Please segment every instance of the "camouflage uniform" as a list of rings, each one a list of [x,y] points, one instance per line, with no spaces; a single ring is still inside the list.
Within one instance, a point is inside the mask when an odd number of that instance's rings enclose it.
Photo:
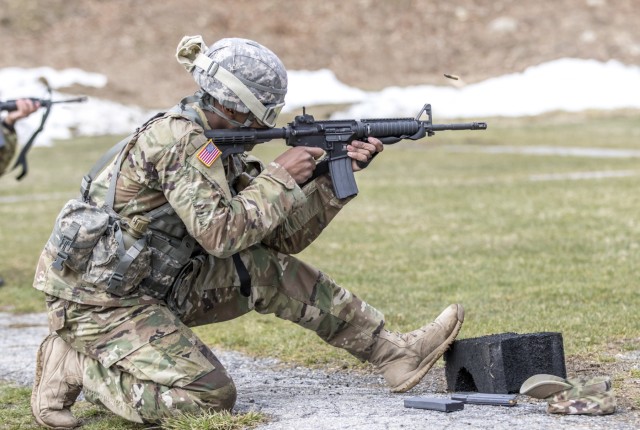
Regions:
[[[535,398],[547,400],[547,413],[574,415],[605,415],[614,413],[616,408],[616,399],[612,388],[611,379],[607,376],[597,376],[593,377],[583,376],[565,379],[554,375],[540,374],[532,376],[525,381],[519,392]]]
[[[547,409],[548,413],[565,414],[604,415],[614,413],[616,408],[616,400],[612,388],[610,378],[606,376],[600,377],[584,377],[568,378],[567,381],[572,387],[568,389],[558,392],[546,398],[548,404]]]
[[[2,128],[0,138],[0,176],[4,175],[7,171],[12,160],[18,145],[17,140],[17,136],[13,127],[9,127],[3,121],[0,127]]]
[[[264,167],[257,159],[247,155],[218,159],[209,167],[196,156],[208,144],[200,126],[178,115],[167,115],[149,123],[139,132],[122,165],[117,183],[114,209],[127,219],[169,202],[204,252],[195,256],[164,299],[158,299],[146,294],[143,288],[134,289],[121,297],[111,295],[79,274],[65,268],[60,272],[51,269],[52,257],[44,251],[38,265],[34,287],[46,293],[50,328],[75,349],[88,357],[82,383],[86,398],[129,420],[137,422],[156,422],[177,412],[196,412],[210,408],[218,410],[232,408],[236,395],[234,384],[222,365],[206,345],[196,337],[189,327],[229,320],[254,310],[264,314],[270,313],[314,331],[329,344],[342,348],[362,360],[368,359],[377,335],[385,324],[382,314],[339,286],[325,274],[290,255],[299,252],[314,240],[348,201],[335,198],[329,176],[321,176],[300,188],[286,171],[274,162]],[[91,188],[91,201],[104,201],[113,169],[107,168],[96,179]],[[240,292],[240,279],[231,256],[238,252],[251,277],[250,295],[246,296]],[[193,105],[208,129],[205,114]]]

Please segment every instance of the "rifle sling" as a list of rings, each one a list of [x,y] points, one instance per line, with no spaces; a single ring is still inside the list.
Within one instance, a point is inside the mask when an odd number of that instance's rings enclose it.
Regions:
[[[232,256],[234,264],[240,280],[240,291],[241,295],[245,297],[249,297],[251,292],[251,278],[249,273],[246,267],[242,261],[238,252]]]

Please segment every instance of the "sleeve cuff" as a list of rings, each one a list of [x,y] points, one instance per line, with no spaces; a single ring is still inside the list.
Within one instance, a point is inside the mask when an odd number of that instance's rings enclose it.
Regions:
[[[287,190],[292,190],[298,187],[297,183],[295,181],[287,171],[287,170],[277,163],[271,161],[267,166],[263,173],[265,176],[269,177],[283,185]]]
[[[322,200],[325,205],[329,205],[337,208],[341,208],[345,206],[348,202],[354,198],[355,196],[348,197],[343,199],[338,199],[335,195],[333,187],[333,183],[329,175],[322,175],[314,181],[316,188]]]
[[[302,189],[282,166],[274,162],[272,162],[267,165],[265,169],[256,179],[261,178],[264,180],[273,182],[281,186],[280,190],[276,192],[279,197],[275,197],[281,200],[283,197],[289,202],[291,209],[297,208],[305,204],[307,197]]]

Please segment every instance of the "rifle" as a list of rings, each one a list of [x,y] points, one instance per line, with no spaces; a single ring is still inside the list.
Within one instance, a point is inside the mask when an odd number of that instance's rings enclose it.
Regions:
[[[83,102],[87,100],[86,95],[81,97],[73,98],[62,100],[52,100],[36,98],[27,98],[35,103],[39,103],[41,107],[49,108],[52,104],[67,103]],[[13,111],[17,110],[16,99],[12,100],[8,100],[0,103],[0,111]]]
[[[21,180],[27,175],[28,171],[27,154],[34,142],[36,137],[42,130],[51,110],[53,104],[83,102],[87,100],[87,96],[81,96],[83,97],[72,98],[64,100],[59,100],[55,101],[50,99],[28,98],[34,102],[40,103],[40,107],[44,107],[45,111],[42,117],[40,125],[33,133],[19,154],[12,168],[14,171],[18,166],[22,167],[22,171],[16,178],[17,180]],[[0,102],[0,111],[13,111],[17,110],[17,105],[16,100],[9,100],[4,102]],[[47,90],[49,97],[51,97],[52,90],[45,78],[41,79]]]
[[[252,145],[266,142],[275,139],[285,139],[287,145],[292,147],[301,146],[322,148],[327,154],[325,160],[321,161],[315,171],[326,171],[326,167],[319,167],[323,163],[328,164],[328,169],[332,177],[335,194],[340,199],[356,195],[358,191],[350,159],[347,155],[346,147],[350,142],[371,136],[379,139],[386,145],[395,143],[405,139],[415,140],[434,135],[436,131],[453,130],[486,130],[488,125],[484,122],[441,124],[432,124],[431,104],[425,104],[415,118],[405,118],[348,120],[331,120],[317,121],[303,109],[303,114],[295,117],[294,121],[282,128],[264,129],[243,128],[205,131],[205,136],[211,139],[221,149],[223,158],[231,154],[241,153],[246,150],[245,145]],[[424,122],[419,119],[424,113],[428,117]],[[369,163],[361,163],[363,167]]]

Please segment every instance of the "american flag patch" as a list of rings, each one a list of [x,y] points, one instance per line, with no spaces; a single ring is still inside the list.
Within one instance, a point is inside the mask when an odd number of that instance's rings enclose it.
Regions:
[[[204,164],[209,168],[222,153],[210,138],[206,146],[200,150],[198,154],[197,153],[197,158]]]

